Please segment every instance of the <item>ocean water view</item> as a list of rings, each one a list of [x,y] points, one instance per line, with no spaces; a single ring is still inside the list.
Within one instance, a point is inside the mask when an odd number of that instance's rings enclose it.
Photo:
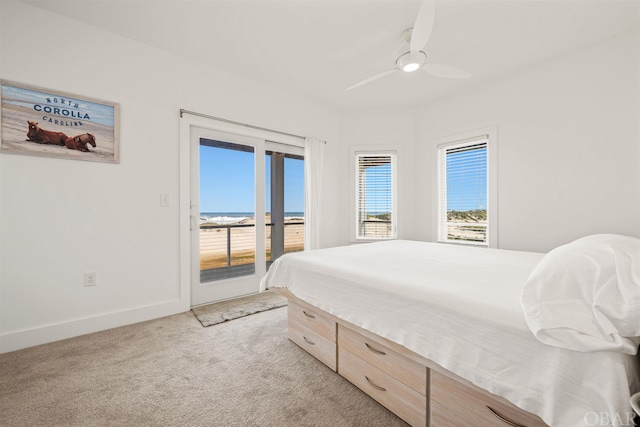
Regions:
[[[200,224],[217,224],[221,225],[241,223],[242,222],[250,219],[254,219],[256,213],[252,212],[200,212]],[[297,220],[304,221],[304,212],[285,212],[285,221],[290,221]],[[270,217],[270,212],[267,212],[267,221]]]

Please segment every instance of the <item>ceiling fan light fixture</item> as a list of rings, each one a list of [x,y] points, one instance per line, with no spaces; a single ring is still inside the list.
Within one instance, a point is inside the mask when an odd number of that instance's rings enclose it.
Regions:
[[[412,63],[405,64],[402,69],[403,71],[408,72],[412,72],[417,70],[420,66],[420,64],[414,62],[410,62]]]
[[[405,72],[411,72],[415,71],[421,67],[425,62],[426,58],[426,54],[421,51],[416,52],[407,52],[399,56],[396,61],[396,64],[399,69]]]

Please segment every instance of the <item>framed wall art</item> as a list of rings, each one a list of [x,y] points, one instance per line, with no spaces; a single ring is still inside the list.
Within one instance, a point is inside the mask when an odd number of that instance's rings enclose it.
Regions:
[[[93,99],[88,97],[0,80],[1,114],[0,153],[42,156],[101,162],[119,163],[119,104]]]

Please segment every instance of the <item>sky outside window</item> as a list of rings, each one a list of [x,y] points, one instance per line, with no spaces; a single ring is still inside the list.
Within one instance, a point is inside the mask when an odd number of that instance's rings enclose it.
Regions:
[[[200,162],[202,166],[200,172],[200,212],[233,212],[254,213],[255,185],[254,160],[254,153],[200,145]],[[285,157],[285,212],[304,212],[304,161]],[[270,180],[267,178],[266,205],[268,212],[270,205]],[[270,156],[266,157],[266,176],[270,176]]]
[[[447,188],[447,210],[465,211],[472,210],[487,210],[487,149],[485,148],[447,154],[447,176],[446,180]]]

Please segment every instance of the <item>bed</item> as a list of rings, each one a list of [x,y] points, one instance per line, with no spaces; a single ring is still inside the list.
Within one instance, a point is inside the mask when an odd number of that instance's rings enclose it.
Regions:
[[[545,254],[398,240],[362,244],[288,254],[275,261],[262,281],[263,288],[281,288],[289,298],[289,337],[412,425],[527,425],[574,426],[597,425],[633,425],[633,412],[628,399],[640,389],[640,358],[637,353],[640,337],[640,239],[614,235],[596,235],[577,240]],[[388,402],[388,391],[397,385],[398,389]],[[391,355],[399,359],[382,359]]]

